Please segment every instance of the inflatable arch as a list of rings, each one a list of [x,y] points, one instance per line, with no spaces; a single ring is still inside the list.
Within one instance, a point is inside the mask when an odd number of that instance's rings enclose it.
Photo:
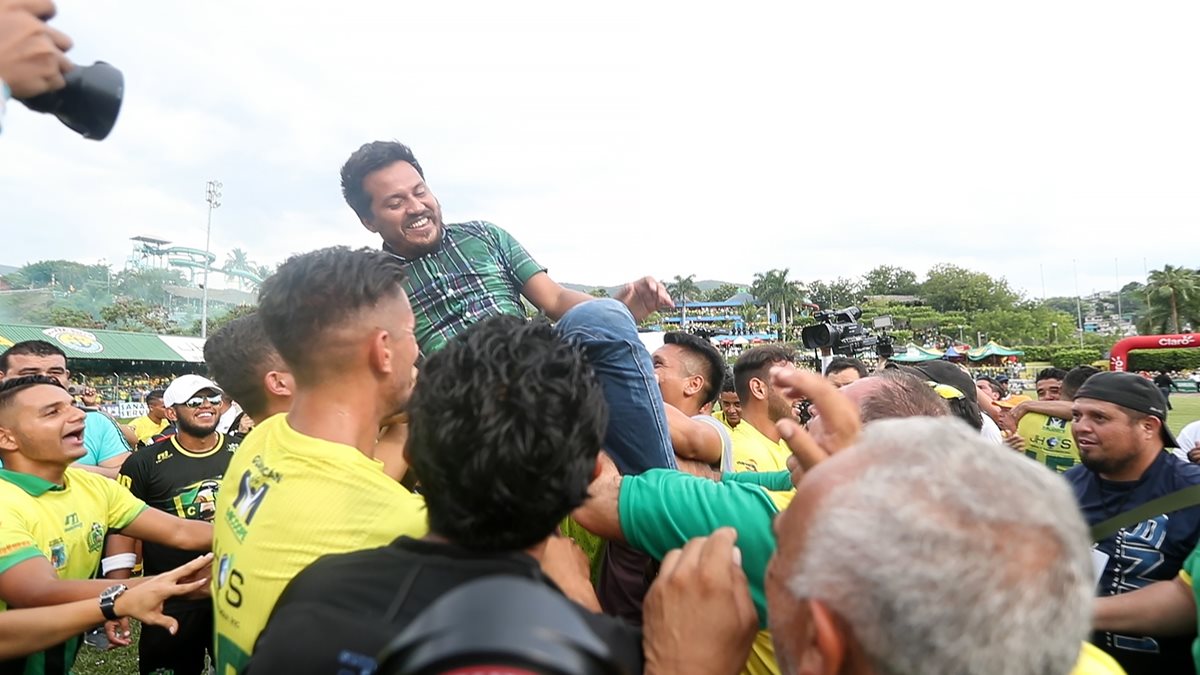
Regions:
[[[1189,333],[1185,334],[1138,336],[1125,338],[1115,343],[1111,351],[1110,360],[1110,371],[1121,372],[1128,370],[1128,353],[1133,350],[1200,347],[1200,333]]]

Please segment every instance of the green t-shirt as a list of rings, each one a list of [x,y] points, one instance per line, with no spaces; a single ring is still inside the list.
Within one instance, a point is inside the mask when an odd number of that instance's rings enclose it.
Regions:
[[[1196,607],[1200,610],[1200,592],[1198,592],[1194,581],[1195,577],[1200,574],[1200,546],[1197,546],[1185,561],[1182,569],[1179,574],[1183,581],[1192,589]],[[1192,644],[1192,650],[1193,660],[1198,673],[1200,671],[1200,637],[1197,637]]]
[[[458,224],[446,224],[443,229],[442,242],[437,250],[413,259],[403,258],[385,245],[383,249],[404,262],[409,277],[405,287],[416,318],[416,338],[423,356],[442,349],[448,341],[474,323],[491,316],[504,315],[525,316],[520,291],[534,274],[545,271],[511,235],[496,225],[481,220]]]

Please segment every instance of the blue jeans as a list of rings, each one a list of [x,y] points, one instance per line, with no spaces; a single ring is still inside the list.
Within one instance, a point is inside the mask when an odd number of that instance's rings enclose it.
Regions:
[[[622,474],[637,474],[653,468],[676,468],[675,457],[670,439],[661,393],[655,377],[650,356],[638,337],[636,323],[625,304],[613,299],[597,299],[579,304],[568,311],[557,324],[557,329],[562,337],[582,347],[589,362],[601,383],[609,410],[609,418],[604,447]]]

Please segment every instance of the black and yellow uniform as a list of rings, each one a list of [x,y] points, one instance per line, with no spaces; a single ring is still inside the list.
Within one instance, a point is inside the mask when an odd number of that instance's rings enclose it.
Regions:
[[[121,470],[118,481],[150,506],[184,519],[212,522],[216,509],[216,495],[236,445],[219,433],[213,449],[198,453],[183,448],[175,435],[146,447],[128,458]],[[172,598],[165,601],[164,612],[178,620],[180,627],[174,636],[161,627],[144,626],[138,645],[140,672],[144,674],[166,672],[180,675],[204,673],[205,650],[212,652],[213,616],[211,600]],[[146,576],[163,573],[193,559],[197,554],[144,541],[143,562]]]

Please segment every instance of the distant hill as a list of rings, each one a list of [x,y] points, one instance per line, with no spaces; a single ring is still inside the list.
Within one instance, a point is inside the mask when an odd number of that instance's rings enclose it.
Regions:
[[[571,283],[562,283],[561,285],[569,289],[578,291],[588,293],[597,288],[604,288],[610,296],[620,290],[621,286],[602,287],[594,285],[590,285]],[[694,283],[702,292],[706,292],[725,284],[731,284],[739,287],[748,288],[748,284],[715,280],[699,280]],[[665,279],[659,279],[665,283],[669,282]]]

